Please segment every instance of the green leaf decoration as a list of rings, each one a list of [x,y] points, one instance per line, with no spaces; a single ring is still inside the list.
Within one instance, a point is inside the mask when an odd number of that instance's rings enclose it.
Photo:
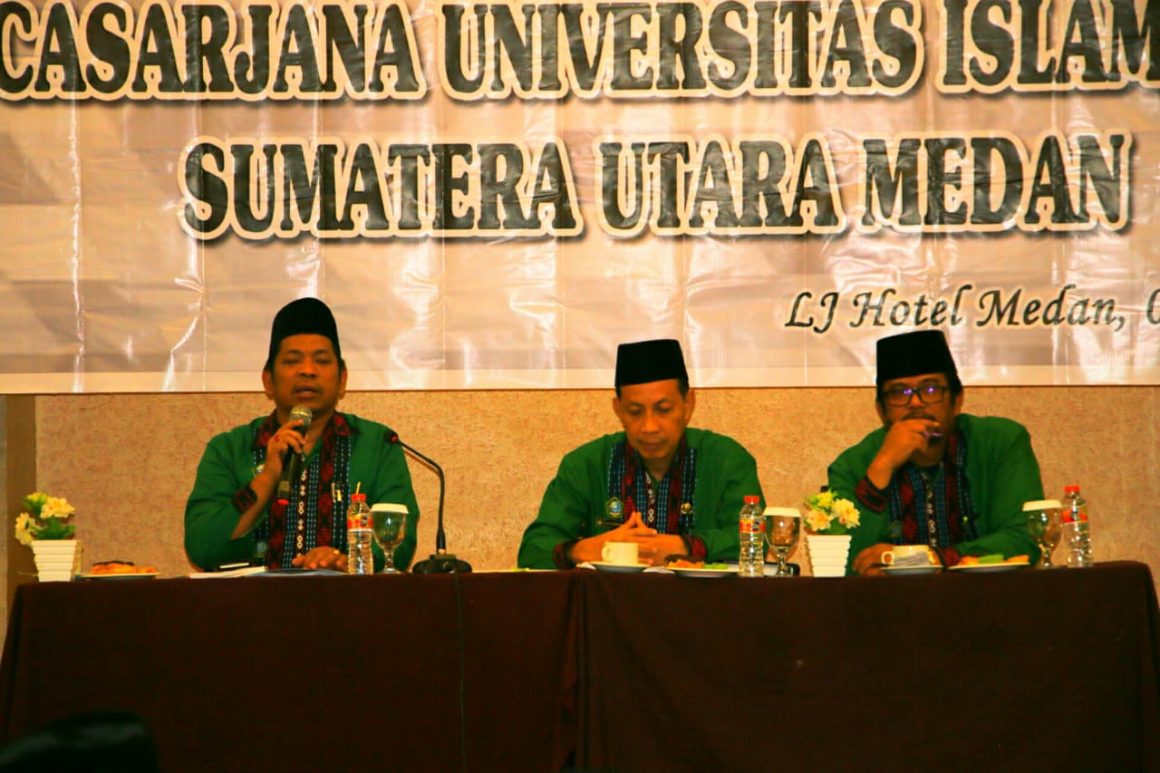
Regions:
[[[75,525],[69,523],[55,516],[51,516],[43,520],[41,527],[33,529],[34,535],[36,539],[47,540],[59,540],[71,538],[75,533]]]

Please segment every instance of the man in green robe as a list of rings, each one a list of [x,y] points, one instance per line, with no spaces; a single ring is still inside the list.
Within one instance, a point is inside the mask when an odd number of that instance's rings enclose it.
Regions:
[[[625,431],[600,437],[567,454],[546,490],[536,520],[526,529],[519,549],[518,565],[529,568],[570,568],[581,562],[599,561],[604,542],[637,542],[641,562],[660,565],[672,554],[697,560],[736,561],[738,556],[738,517],[745,495],[762,496],[754,458],[735,440],[709,431],[687,427],[696,403],[678,341],[665,339],[619,345],[612,408]]]
[[[205,449],[185,511],[185,546],[190,562],[201,569],[215,569],[226,563],[261,561],[271,568],[346,569],[346,509],[356,488],[367,495],[367,503],[402,503],[408,507],[406,537],[394,556],[398,567],[408,567],[414,552],[418,509],[402,448],[387,439],[394,434],[382,424],[337,411],[337,403],[345,395],[347,376],[333,314],[321,300],[303,297],[284,306],[274,318],[267,361],[261,375],[266,396],[275,404],[272,412],[212,438]],[[376,566],[381,563],[381,552],[374,546]]]
[[[848,574],[881,574],[882,554],[896,544],[926,544],[935,549],[944,564],[951,567],[967,555],[1001,554],[1006,557],[1026,553],[1033,561],[1039,553],[1026,527],[1022,503],[1044,498],[1039,468],[1027,429],[1010,419],[962,414],[963,387],[943,332],[930,329],[879,339],[876,409],[883,425],[837,457],[828,470],[829,487],[835,496],[851,500],[860,512],[860,523],[852,532]]]

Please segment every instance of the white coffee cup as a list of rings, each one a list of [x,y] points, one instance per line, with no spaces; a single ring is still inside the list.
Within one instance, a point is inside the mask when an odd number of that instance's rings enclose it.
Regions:
[[[882,553],[881,562],[890,566],[897,562],[909,565],[924,564],[930,564],[930,554],[928,545],[897,545]],[[921,556],[921,561],[915,556]]]
[[[603,544],[601,551],[601,557],[604,562],[612,564],[625,566],[638,564],[639,558],[639,545],[634,542],[614,542],[610,541]]]

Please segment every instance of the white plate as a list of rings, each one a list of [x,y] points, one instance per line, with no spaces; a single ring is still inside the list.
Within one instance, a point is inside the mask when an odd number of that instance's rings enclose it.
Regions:
[[[958,565],[950,567],[950,571],[958,571],[970,573],[988,573],[1012,571],[1025,568],[1029,566],[1029,561],[1021,561],[1019,562],[1008,562],[988,564]]]
[[[926,564],[928,565],[904,566],[888,566],[882,567],[883,572],[894,575],[919,575],[936,574],[942,571],[942,567],[938,565]]]
[[[669,566],[668,569],[677,575],[690,577],[713,578],[717,578],[730,576],[734,576],[738,573],[736,568],[710,568],[678,567]]]
[[[269,570],[264,566],[244,566],[244,567],[208,572],[195,572],[185,576],[194,579],[235,578],[265,573]]]
[[[160,572],[136,572],[132,573],[99,574],[89,573],[81,573],[76,576],[80,579],[89,580],[122,580],[145,579],[151,579],[159,576]]]
[[[634,573],[641,572],[651,565],[645,564],[640,563],[633,565],[626,565],[604,562],[595,562],[590,562],[593,567],[600,571],[615,573]]]

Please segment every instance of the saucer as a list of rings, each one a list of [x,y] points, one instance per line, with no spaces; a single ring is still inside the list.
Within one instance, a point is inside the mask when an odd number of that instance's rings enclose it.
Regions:
[[[719,578],[733,576],[737,575],[738,571],[736,568],[714,568],[692,567],[670,567],[668,569],[679,576],[707,578]]]
[[[146,579],[151,579],[159,576],[159,572],[128,572],[126,573],[113,573],[109,574],[91,573],[79,573],[77,577],[84,580],[98,580],[102,581],[109,580],[123,580]]]
[[[591,561],[590,564],[599,571],[614,573],[635,573],[643,571],[651,565],[645,564],[640,563],[631,565],[618,564],[600,561]]]
[[[983,564],[959,565],[950,567],[950,571],[956,572],[975,573],[983,573],[1006,572],[1026,568],[1030,565],[1028,561],[1020,561],[1018,562],[1007,562]]]
[[[887,574],[894,575],[923,575],[936,574],[942,572],[942,567],[936,564],[924,564],[926,565],[904,566],[886,566],[882,567],[882,571]]]

